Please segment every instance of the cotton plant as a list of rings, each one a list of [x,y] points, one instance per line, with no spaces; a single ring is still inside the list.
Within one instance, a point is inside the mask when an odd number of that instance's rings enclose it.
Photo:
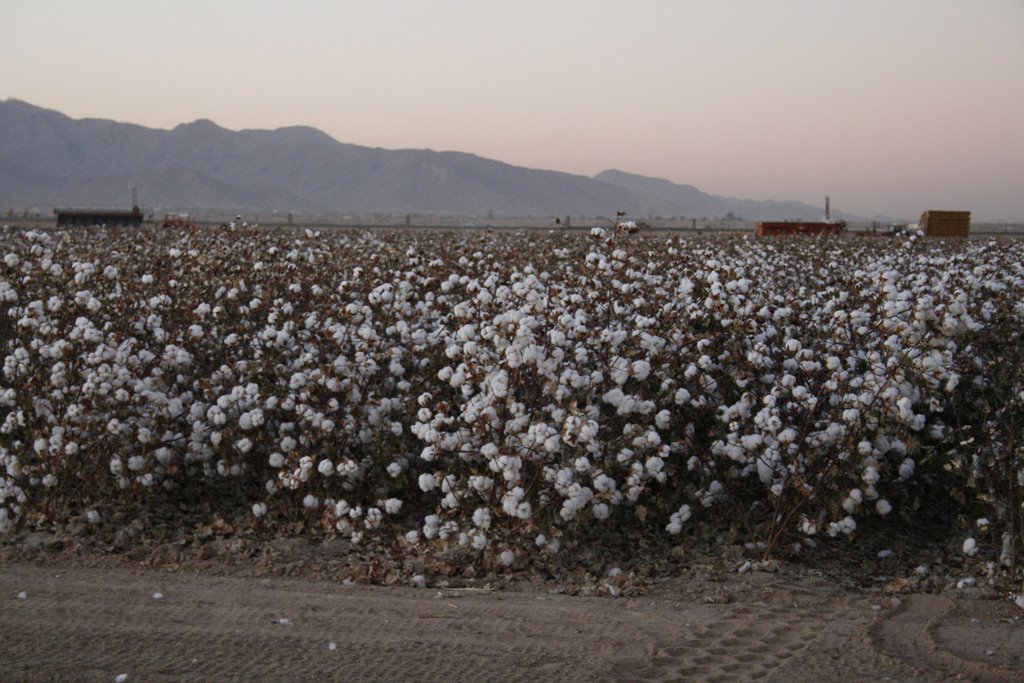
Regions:
[[[245,515],[264,527],[304,518],[325,532],[362,540],[384,534],[420,548],[463,546],[502,566],[516,566],[589,530],[653,525],[683,543],[696,521],[737,523],[768,553],[788,539],[851,538],[865,531],[864,519],[893,520],[903,514],[923,476],[958,481],[966,496],[1021,493],[1020,456],[1007,451],[1011,414],[991,407],[1020,392],[1003,339],[1017,336],[1021,325],[1022,247],[1015,242],[910,242],[713,239],[646,234],[622,216],[586,235],[267,231],[144,232],[139,234],[4,230],[0,279],[2,372],[0,381],[0,532],[16,527],[29,511],[80,515],[112,500],[153,501],[200,484],[246,491]],[[1012,566],[1020,524],[994,514],[992,524],[1007,540],[994,549],[979,541],[974,548]]]

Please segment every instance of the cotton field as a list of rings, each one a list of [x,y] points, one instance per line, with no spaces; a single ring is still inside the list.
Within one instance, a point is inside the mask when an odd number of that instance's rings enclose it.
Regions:
[[[357,542],[374,536],[421,549],[467,547],[497,566],[521,564],[596,529],[653,528],[685,545],[698,522],[731,526],[766,553],[877,532],[937,501],[949,501],[968,528],[950,529],[965,552],[1010,571],[1020,550],[1024,468],[1021,452],[1021,350],[1024,241],[988,241],[709,238],[598,229],[588,233],[217,231],[28,231],[6,227],[0,235],[0,353],[0,533],[37,519],[99,522],[118,503],[163,505],[222,490],[255,526],[284,529],[298,519]]]

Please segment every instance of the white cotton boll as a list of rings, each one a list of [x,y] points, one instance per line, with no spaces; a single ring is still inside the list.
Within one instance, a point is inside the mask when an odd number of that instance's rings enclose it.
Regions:
[[[402,509],[403,503],[400,499],[394,498],[390,498],[384,501],[384,505],[385,511],[389,514],[396,514]]]
[[[414,588],[418,588],[422,589],[427,587],[427,581],[425,576],[421,574],[416,574],[411,579],[411,584]]]
[[[618,361],[614,362],[609,372],[609,376],[617,385],[621,386],[629,379],[630,375],[631,366],[627,364],[624,360],[618,358]]]
[[[856,522],[852,516],[848,516],[837,522],[833,522],[829,524],[828,533],[830,537],[837,537],[839,534],[850,535],[856,530],[857,526]]]
[[[97,524],[101,521],[101,516],[99,512],[93,509],[86,511],[86,517],[89,523],[93,524]]]
[[[602,395],[602,401],[617,408],[625,401],[626,396],[620,388],[615,388]]]
[[[892,506],[887,500],[883,499],[879,499],[876,503],[875,507],[878,514],[883,517],[887,516],[892,510]]]
[[[634,378],[641,381],[645,380],[649,375],[651,371],[651,367],[650,363],[644,360],[633,361],[630,368],[630,372]]]
[[[337,643],[332,641],[328,643],[328,649],[331,651],[336,651],[337,649]]]
[[[775,454],[767,454],[762,457],[757,459],[758,477],[765,484],[771,483],[775,476],[775,467],[779,457]]]
[[[265,503],[260,502],[252,504],[252,511],[254,516],[259,517],[265,516],[267,512],[267,507]]]
[[[320,503],[319,499],[315,496],[311,494],[307,494],[303,499],[303,506],[308,509],[314,509],[319,507]]]
[[[662,472],[664,465],[663,459],[657,456],[652,456],[645,461],[645,468],[650,475],[655,476]]]
[[[960,375],[954,372],[949,374],[949,378],[945,385],[945,390],[950,393],[954,391],[959,384],[960,379]]]
[[[595,490],[602,493],[610,493],[614,491],[616,487],[616,481],[603,473],[599,473],[593,480]]]
[[[788,444],[792,443],[797,439],[798,433],[794,429],[790,428],[786,428],[780,432],[777,436],[778,441],[782,444]]]
[[[724,487],[719,480],[713,480],[708,487],[707,492],[702,496],[701,503],[705,508],[709,508],[723,495]]]
[[[404,537],[407,543],[414,545],[418,543],[420,538],[420,533],[416,530],[407,531]]]
[[[331,460],[327,459],[322,459],[318,465],[318,470],[321,475],[325,477],[331,476],[334,472],[334,464]]]
[[[285,462],[285,458],[283,454],[278,452],[274,452],[270,454],[268,459],[268,463],[272,468],[279,469],[284,466]]]
[[[473,524],[480,529],[489,529],[491,522],[491,515],[489,509],[485,508],[477,508],[472,515]]]
[[[899,466],[899,476],[901,480],[905,481],[911,478],[915,471],[916,464],[914,460],[910,458],[905,458]]]
[[[899,411],[901,417],[905,420],[909,420],[913,418],[913,405],[911,399],[907,397],[901,397],[897,402],[897,408]]]
[[[27,599],[28,595],[26,591],[21,591],[17,594],[17,598],[23,600]]]
[[[672,535],[678,535],[682,530],[684,523],[689,520],[692,515],[692,511],[689,505],[684,505],[680,507],[679,511],[671,515],[670,522],[666,527],[666,531]]]
[[[378,529],[383,518],[381,511],[378,508],[372,507],[366,511],[366,518],[363,525],[368,529]]]
[[[744,449],[748,451],[755,451],[762,445],[764,440],[762,436],[758,434],[753,434],[751,435],[745,435],[740,438],[740,442]]]
[[[435,475],[430,473],[424,473],[419,476],[418,481],[420,489],[424,492],[429,492],[433,490],[437,487],[437,481]]]
[[[164,595],[160,592],[154,592],[152,595],[152,599],[156,600],[160,600],[164,598]]]
[[[968,537],[963,543],[962,548],[963,553],[971,557],[975,556],[978,550],[977,544],[976,540],[972,537]]]
[[[592,513],[595,519],[604,520],[608,518],[610,514],[610,511],[608,505],[604,503],[597,503],[592,506]]]
[[[247,453],[251,450],[253,443],[250,439],[244,437],[235,442],[235,446],[242,454]]]
[[[122,673],[117,675],[114,679],[115,683],[125,683],[128,679],[128,673]]]
[[[499,556],[499,560],[502,565],[507,567],[512,565],[515,560],[515,553],[509,549],[505,549]]]

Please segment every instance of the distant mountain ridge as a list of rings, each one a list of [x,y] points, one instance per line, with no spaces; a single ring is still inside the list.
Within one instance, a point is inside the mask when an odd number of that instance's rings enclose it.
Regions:
[[[718,217],[731,213],[749,220],[807,219],[820,217],[822,209],[797,202],[765,202],[725,198],[703,193],[691,186],[610,170],[593,177],[519,167],[465,153],[410,149],[388,150],[343,143],[312,127],[297,126],[268,130],[230,131],[205,118],[165,130],[99,119],[76,119],[17,100],[0,101],[0,208],[35,206],[124,206],[129,188],[136,187],[147,205],[158,207],[363,213],[422,213],[520,216],[611,215],[620,209],[636,216]]]
[[[725,216],[729,214],[749,220],[784,220],[788,219],[815,220],[822,219],[824,212],[823,207],[817,207],[794,201],[760,201],[729,198],[707,194],[690,185],[680,185],[667,180],[622,172],[614,169],[597,174],[595,179],[626,188],[638,196],[645,205],[652,208],[648,212],[666,216]],[[847,215],[839,213],[836,217],[841,218]]]

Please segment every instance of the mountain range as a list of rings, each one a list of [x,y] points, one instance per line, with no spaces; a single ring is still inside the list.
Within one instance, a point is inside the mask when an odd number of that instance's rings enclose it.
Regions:
[[[130,188],[137,188],[146,206],[170,209],[268,210],[331,213],[420,213],[519,216],[601,216],[624,210],[634,216],[722,217],[731,214],[749,220],[819,219],[822,208],[796,202],[756,201],[714,196],[689,186],[609,169],[593,177],[520,167],[466,153],[410,149],[389,150],[343,143],[314,128],[297,126],[268,130],[231,131],[204,119],[165,130],[99,119],[76,119],[14,99],[0,100],[0,209],[57,206],[104,207],[125,206]]]

